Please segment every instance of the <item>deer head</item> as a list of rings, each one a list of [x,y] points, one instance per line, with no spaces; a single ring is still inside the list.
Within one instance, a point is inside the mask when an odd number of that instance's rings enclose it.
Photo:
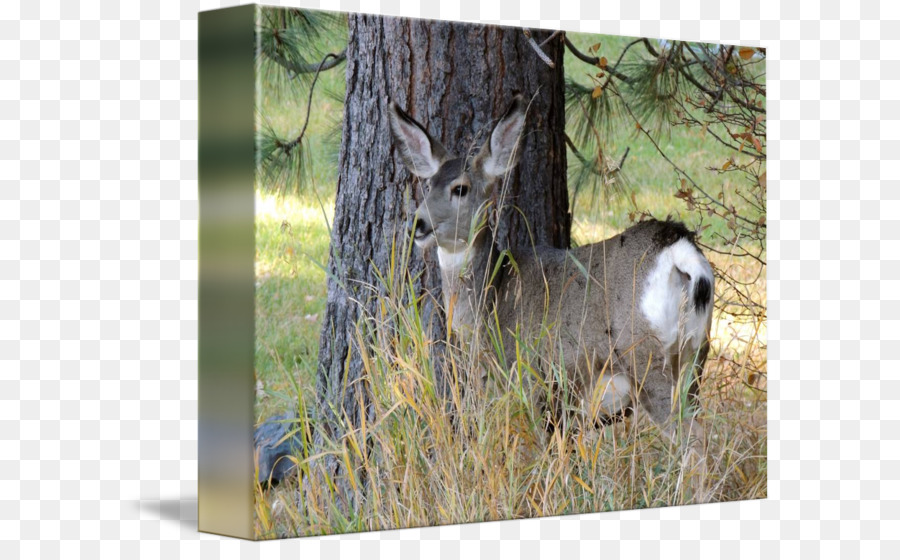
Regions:
[[[425,248],[435,245],[446,254],[459,254],[467,249],[486,222],[485,217],[495,183],[517,164],[517,144],[525,119],[525,104],[518,94],[492,131],[489,138],[473,158],[452,157],[442,145],[428,134],[424,127],[391,102],[389,114],[392,132],[402,161],[413,174],[426,181],[427,194],[416,212],[412,234],[418,246]]]

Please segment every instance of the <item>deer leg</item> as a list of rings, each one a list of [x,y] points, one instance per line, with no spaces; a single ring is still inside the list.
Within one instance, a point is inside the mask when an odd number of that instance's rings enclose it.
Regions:
[[[694,412],[690,417],[691,421],[686,432],[690,439],[689,458],[689,464],[697,474],[691,481],[699,481],[699,485],[695,484],[694,490],[695,502],[704,503],[710,501],[711,496],[706,485],[708,479],[706,437],[704,428],[699,419],[700,400],[699,395],[702,372],[709,352],[709,341],[705,339],[696,352],[685,360],[687,364],[685,368],[675,372],[685,376],[689,376],[689,384],[687,388],[687,404],[693,408]]]
[[[688,364],[689,371],[682,372],[683,375],[689,375],[691,380],[688,392],[691,402],[695,407],[699,406],[699,393],[702,374],[709,352],[709,342],[706,338],[700,345],[694,354],[685,357]]]
[[[636,380],[639,404],[652,420],[674,445],[685,450],[683,469],[693,491],[693,501],[697,503],[707,502],[708,498],[705,486],[707,475],[704,431],[698,418],[693,415],[683,417],[680,404],[682,400],[675,390],[678,386],[675,382],[677,378],[671,371],[673,364],[664,357],[665,353],[661,352],[656,355],[646,356],[644,368],[640,367],[641,361],[637,361]]]
[[[673,379],[668,374],[667,362],[662,353],[650,353],[643,355],[636,349],[633,363],[635,383],[635,389],[640,406],[660,429],[664,433],[671,436],[674,432],[671,421],[673,414]]]

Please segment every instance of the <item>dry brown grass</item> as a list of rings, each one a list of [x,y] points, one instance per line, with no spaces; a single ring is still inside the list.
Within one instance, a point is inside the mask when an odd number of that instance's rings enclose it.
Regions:
[[[403,280],[398,279],[379,303],[380,313],[359,327],[358,342],[366,365],[361,380],[371,404],[371,415],[340,441],[328,442],[311,457],[296,457],[302,476],[271,490],[257,489],[257,536],[264,538],[348,532],[687,504],[696,502],[688,478],[701,475],[710,501],[731,501],[766,497],[766,336],[764,315],[747,316],[716,310],[711,349],[701,390],[701,418],[706,428],[707,468],[703,475],[691,472],[687,449],[661,436],[657,427],[640,414],[619,424],[596,430],[576,415],[549,436],[533,403],[548,393],[547,383],[523,366],[509,373],[490,362],[487,366],[496,382],[481,384],[466,379],[476,364],[460,350],[448,355],[450,390],[443,399],[431,366],[432,345],[415,306],[402,305]],[[717,268],[748,280],[759,274],[750,265],[718,255],[714,260]],[[311,402],[314,385],[301,380],[299,399]],[[765,279],[753,285],[755,300],[765,302]],[[338,476],[326,466],[325,455],[335,458],[340,467]],[[519,352],[528,353],[527,343],[522,340]]]

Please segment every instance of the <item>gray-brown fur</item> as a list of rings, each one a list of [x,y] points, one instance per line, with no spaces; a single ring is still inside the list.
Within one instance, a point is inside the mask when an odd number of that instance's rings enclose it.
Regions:
[[[568,382],[580,405],[587,407],[595,390],[613,392],[613,399],[602,399],[600,414],[612,414],[635,400],[664,431],[672,436],[673,391],[684,367],[696,363],[690,393],[695,396],[708,349],[707,337],[711,318],[712,274],[708,263],[693,243],[693,236],[680,222],[644,221],[607,240],[569,250],[538,246],[514,249],[507,255],[496,249],[488,218],[505,173],[516,163],[516,142],[523,125],[525,107],[522,98],[516,98],[481,150],[469,161],[451,157],[416,123],[392,103],[390,113],[396,143],[412,172],[429,181],[429,192],[417,212],[414,236],[421,248],[437,245],[441,266],[445,307],[452,316],[451,330],[466,344],[478,345],[489,325],[500,324],[507,371],[515,364],[515,332],[522,341],[537,342],[531,365],[539,371],[549,371],[553,364],[563,364]],[[425,166],[435,171],[425,174],[420,172]],[[429,154],[443,154],[431,162]],[[417,165],[409,165],[415,157],[421,158]],[[422,148],[416,156],[410,146]]]

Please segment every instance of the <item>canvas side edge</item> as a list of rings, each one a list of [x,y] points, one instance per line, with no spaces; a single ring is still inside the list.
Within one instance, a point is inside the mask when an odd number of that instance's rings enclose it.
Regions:
[[[250,5],[199,13],[198,22],[198,145],[199,224],[198,357],[198,442],[198,530],[247,539],[253,539],[253,441],[254,406],[253,375],[254,353],[254,274],[255,72],[254,68],[256,6]]]

